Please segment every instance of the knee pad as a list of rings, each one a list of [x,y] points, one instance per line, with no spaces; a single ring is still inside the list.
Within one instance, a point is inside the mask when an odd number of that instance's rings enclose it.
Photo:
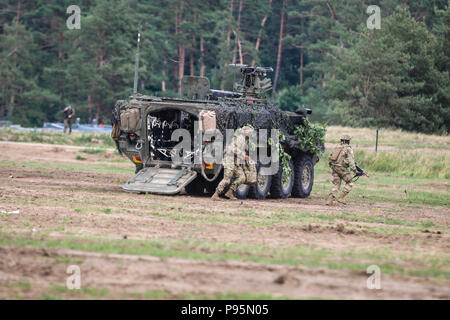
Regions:
[[[333,177],[332,182],[334,185],[339,185],[341,181],[342,180],[338,177]]]
[[[353,185],[352,183],[348,183],[343,187],[343,191],[346,193],[349,193],[351,190]]]

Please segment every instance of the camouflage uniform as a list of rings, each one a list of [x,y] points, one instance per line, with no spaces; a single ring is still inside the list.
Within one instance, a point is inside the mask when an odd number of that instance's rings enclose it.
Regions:
[[[332,204],[334,199],[337,199],[342,180],[345,182],[341,195],[338,199],[338,201],[345,204],[345,197],[351,190],[353,185],[352,182],[353,175],[348,171],[348,167],[355,173],[357,172],[355,163],[353,150],[349,144],[344,141],[350,141],[350,135],[342,135],[341,139],[341,143],[335,147],[333,151],[329,157],[329,164],[332,170],[333,180],[332,178],[333,187],[330,194],[329,199],[327,204]]]
[[[71,134],[72,130],[72,123],[73,117],[75,114],[75,110],[68,104],[67,103],[66,107],[63,112],[64,116],[64,133],[66,133],[67,129],[69,130],[69,134]]]
[[[222,180],[219,184],[216,190],[216,194],[222,194],[226,187],[229,185],[229,189],[233,192],[242,184],[251,184],[256,183],[257,179],[256,166],[255,162],[250,159],[245,161],[245,157],[249,152],[249,145],[243,132],[249,133],[250,129],[249,127],[245,127],[237,131],[230,145],[227,146],[224,159],[224,176]],[[234,176],[235,180],[231,182]],[[227,194],[228,197],[231,194]]]
[[[249,159],[251,160],[247,161],[243,168],[246,178],[245,184],[255,184],[257,181],[257,171],[256,164],[253,160]]]

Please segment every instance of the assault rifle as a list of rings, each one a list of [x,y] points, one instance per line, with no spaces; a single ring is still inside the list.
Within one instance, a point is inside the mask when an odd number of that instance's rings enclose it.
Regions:
[[[356,173],[352,180],[354,182],[355,182],[360,178],[358,177],[365,176],[368,178],[369,178],[369,175],[362,169],[358,166],[356,165],[357,172]]]

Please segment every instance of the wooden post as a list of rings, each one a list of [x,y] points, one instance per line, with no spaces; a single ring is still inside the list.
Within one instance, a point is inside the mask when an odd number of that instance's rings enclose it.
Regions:
[[[375,151],[377,154],[378,145],[378,141],[379,131],[380,130],[376,129],[376,142]]]

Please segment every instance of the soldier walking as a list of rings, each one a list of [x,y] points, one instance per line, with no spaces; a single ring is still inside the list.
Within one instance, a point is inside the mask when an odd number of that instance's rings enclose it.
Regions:
[[[66,108],[65,108],[63,113],[64,115],[64,132],[65,134],[68,128],[69,130],[69,134],[71,134],[72,130],[72,120],[75,113],[74,109],[72,108],[70,104],[66,104]]]
[[[213,200],[219,200],[222,193],[223,193],[227,186],[229,186],[229,190],[225,194],[226,197],[233,200],[237,199],[234,194],[237,188],[242,184],[253,184],[257,182],[256,164],[249,156],[249,139],[248,135],[252,132],[252,128],[248,126],[244,126],[242,129],[238,129],[233,137],[232,142],[227,147],[224,160],[224,177],[216,189],[216,191],[212,197]],[[234,176],[235,180],[231,182]]]
[[[340,144],[335,147],[329,158],[329,164],[332,170],[333,180],[332,178],[333,187],[328,199],[327,205],[334,205],[334,200],[336,200],[340,203],[347,204],[345,198],[351,190],[353,185],[352,182],[353,177],[348,170],[349,169],[356,174],[357,172],[353,151],[350,145],[351,136],[347,134],[343,134],[340,138]],[[338,198],[338,195],[342,179],[345,183],[341,194]]]

